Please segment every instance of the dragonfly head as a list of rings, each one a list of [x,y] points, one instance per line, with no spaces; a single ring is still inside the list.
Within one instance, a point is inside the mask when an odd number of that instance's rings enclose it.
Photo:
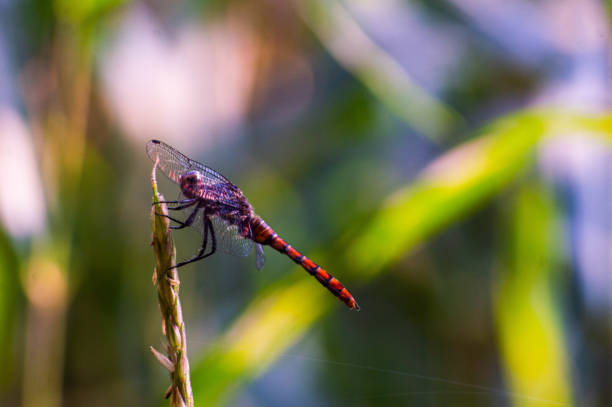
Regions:
[[[197,194],[198,190],[202,189],[204,183],[204,179],[202,174],[197,171],[193,170],[185,173],[180,176],[180,187],[184,195],[188,198],[194,198]]]

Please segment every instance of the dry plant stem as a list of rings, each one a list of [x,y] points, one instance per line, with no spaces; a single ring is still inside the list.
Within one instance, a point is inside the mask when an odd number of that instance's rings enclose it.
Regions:
[[[158,360],[169,370],[172,382],[165,396],[170,398],[172,407],[184,406],[193,407],[194,405],[189,372],[189,362],[187,356],[187,350],[185,329],[179,297],[180,282],[176,267],[175,249],[169,227],[169,220],[163,216],[155,216],[155,212],[167,215],[167,206],[158,202],[165,200],[158,193],[155,174],[156,166],[154,166],[152,174],[153,199],[155,204],[152,209],[153,239],[152,244],[155,252],[156,264],[153,280],[157,287],[159,305],[162,317],[162,331],[168,340],[167,356],[151,347],[151,350]]]

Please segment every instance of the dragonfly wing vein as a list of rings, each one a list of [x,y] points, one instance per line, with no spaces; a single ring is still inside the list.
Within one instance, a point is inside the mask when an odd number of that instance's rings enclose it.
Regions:
[[[212,216],[211,219],[214,232],[217,238],[217,248],[221,251],[230,254],[243,257],[249,256],[253,249],[254,244],[252,240],[242,237],[237,226],[229,223],[225,220],[218,216]]]
[[[176,183],[180,183],[180,176],[190,170],[195,170],[201,173],[206,180],[207,185],[211,185],[219,183],[225,183],[229,182],[226,178],[211,168],[196,161],[190,159],[172,147],[158,140],[152,140],[147,143],[146,150],[148,155],[154,163],[159,160],[158,166],[167,177]]]

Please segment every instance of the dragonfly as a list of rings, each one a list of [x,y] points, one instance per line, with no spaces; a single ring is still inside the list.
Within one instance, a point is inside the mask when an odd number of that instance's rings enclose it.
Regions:
[[[263,246],[269,246],[288,257],[303,268],[321,284],[350,308],[356,310],[360,309],[354,298],[339,280],[287,243],[262,219],[257,215],[240,189],[218,172],[207,166],[189,158],[164,142],[157,140],[150,140],[146,146],[146,152],[151,159],[171,181],[179,185],[180,189],[179,200],[161,202],[172,205],[167,210],[185,212],[185,219],[181,220],[169,215],[156,213],[156,215],[166,217],[177,224],[169,227],[173,229],[193,228],[202,234],[202,243],[197,253],[191,258],[176,264],[176,268],[207,258],[219,250],[233,255],[248,256],[255,250],[257,269],[261,269],[265,262]]]

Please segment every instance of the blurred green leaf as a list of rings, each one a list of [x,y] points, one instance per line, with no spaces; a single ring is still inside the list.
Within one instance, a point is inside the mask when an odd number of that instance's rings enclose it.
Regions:
[[[383,49],[371,40],[349,13],[337,0],[305,0],[298,3],[301,14],[306,23],[334,58],[360,81],[392,112],[411,126],[434,139],[443,136],[450,130],[463,123],[463,118],[449,107],[437,100],[413,81],[408,72]]]
[[[63,0],[55,0],[55,9],[59,20],[67,21],[74,24],[81,24],[106,14],[117,7],[122,5],[128,1],[124,0],[83,0],[79,1]]]
[[[581,115],[555,111],[541,112],[524,112],[501,119],[486,128],[482,135],[452,150],[433,162],[418,179],[393,194],[369,223],[360,228],[359,233],[346,237],[338,247],[338,255],[333,249],[324,255],[312,256],[324,265],[334,264],[331,269],[342,281],[347,274],[354,280],[365,282],[381,274],[387,267],[443,227],[473,211],[513,181],[520,172],[532,163],[538,143],[544,136],[561,132],[603,132],[608,138],[612,138],[612,116]],[[296,283],[296,276],[291,274],[268,291],[259,295],[205,357],[193,369],[192,381],[196,402],[206,405],[221,404],[228,401],[241,384],[263,372],[279,355],[303,336],[310,326],[329,310],[331,306],[340,307],[340,303],[317,283],[302,276]],[[361,304],[362,309],[367,309],[367,304]]]
[[[13,347],[13,335],[15,319],[17,308],[17,295],[20,291],[17,276],[18,262],[16,254],[10,242],[1,228],[0,230],[0,364],[3,368],[0,374],[0,389],[2,389],[10,383],[15,373],[15,369],[13,357],[11,350]]]
[[[571,405],[571,383],[568,370],[564,339],[557,308],[553,298],[556,256],[559,245],[555,228],[557,220],[554,200],[541,185],[533,183],[522,187],[515,205],[509,248],[503,247],[503,253],[510,253],[510,259],[497,288],[496,312],[500,345],[512,393],[530,395],[534,398],[517,398],[513,400],[516,406],[530,406],[540,405],[542,400],[550,400],[561,405]]]

